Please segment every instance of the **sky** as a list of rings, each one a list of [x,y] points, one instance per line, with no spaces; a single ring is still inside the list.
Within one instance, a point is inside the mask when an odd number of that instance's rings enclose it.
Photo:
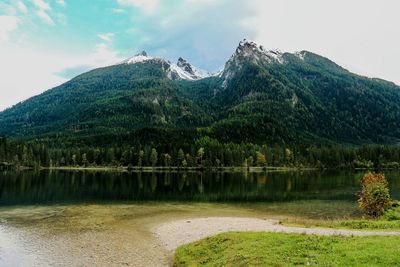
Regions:
[[[394,0],[125,0],[0,0],[0,111],[4,109],[65,82],[77,75],[88,70],[117,63],[143,50],[153,56],[160,56],[175,62],[178,57],[183,57],[196,66],[209,71],[216,71],[222,68],[241,40],[246,37],[268,48],[289,52],[308,50],[325,56],[353,72],[370,77],[378,77],[400,84],[400,1]]]

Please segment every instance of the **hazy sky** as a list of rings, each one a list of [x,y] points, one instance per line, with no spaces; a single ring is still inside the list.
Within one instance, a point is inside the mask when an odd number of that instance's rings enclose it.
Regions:
[[[174,62],[180,55],[198,67],[212,71],[220,69],[232,53],[240,40],[246,38],[256,41],[268,48],[291,52],[303,50],[308,50],[325,56],[354,72],[372,77],[383,78],[400,84],[400,0],[176,0],[0,0],[0,110],[64,82],[80,73],[96,67],[112,64],[143,50],[154,56],[162,56]]]

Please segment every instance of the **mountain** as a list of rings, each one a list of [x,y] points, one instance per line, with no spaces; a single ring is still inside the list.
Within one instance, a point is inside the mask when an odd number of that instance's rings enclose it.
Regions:
[[[210,74],[193,66],[188,62],[184,59],[180,57],[178,60],[177,64],[173,64],[169,61],[161,58],[153,57],[148,56],[146,52],[142,50],[142,52],[138,54],[133,57],[127,59],[119,64],[128,64],[126,65],[133,64],[142,63],[146,62],[160,65],[163,70],[166,74],[169,79],[175,80],[179,79],[190,80],[197,80],[205,78],[210,76]]]
[[[252,42],[242,41],[235,52],[226,64],[224,71],[220,74],[221,87],[215,97],[219,102],[223,116],[221,120],[215,123],[213,127],[220,132],[231,132],[238,136],[237,143],[241,139],[256,140],[260,142],[267,136],[278,141],[286,141],[295,142],[299,140],[314,142],[324,140],[337,143],[388,143],[397,142],[400,133],[399,129],[400,117],[400,87],[385,81],[358,76],[349,72],[328,59],[310,52],[304,51],[292,54],[268,50]]]
[[[339,144],[395,143],[400,139],[400,87],[390,82],[358,76],[339,66],[328,59],[310,52],[286,53],[275,50],[268,50],[253,42],[243,39],[219,75],[212,75],[193,66],[181,57],[175,65],[166,59],[148,56],[146,51],[115,65],[90,71],[79,76],[62,85],[30,99],[0,113],[0,133],[10,136],[29,139],[38,138],[75,144],[110,144],[114,142],[167,143],[192,142],[196,139],[206,136],[225,142],[250,142],[262,144],[288,143]]]

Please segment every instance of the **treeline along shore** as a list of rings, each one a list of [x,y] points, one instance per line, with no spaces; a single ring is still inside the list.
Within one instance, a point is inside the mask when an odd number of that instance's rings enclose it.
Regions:
[[[136,146],[123,145],[99,147],[80,146],[72,147],[61,146],[57,148],[37,141],[28,142],[11,140],[1,136],[0,141],[0,170],[32,168],[83,168],[102,169],[106,168],[139,169],[213,169],[218,168],[222,169],[230,167],[253,169],[315,168],[320,169],[331,168],[354,169],[400,169],[400,147],[387,145],[368,145],[356,147],[336,146],[293,145],[289,146],[281,145],[260,145],[249,143],[236,144],[232,143],[221,143],[208,137],[197,140],[191,145],[180,147],[170,146],[154,147],[150,145]]]

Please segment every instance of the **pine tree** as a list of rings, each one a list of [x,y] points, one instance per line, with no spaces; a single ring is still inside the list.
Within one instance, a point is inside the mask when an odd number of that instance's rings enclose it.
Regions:
[[[138,165],[137,165],[140,169],[143,165],[144,151],[142,150],[139,151],[138,160]]]
[[[156,149],[154,147],[151,151],[150,158],[151,164],[152,162],[152,167],[156,167],[158,160],[158,153]]]
[[[178,163],[177,163],[179,167],[180,167],[185,159],[184,151],[180,148],[178,152],[178,156],[177,157]]]

